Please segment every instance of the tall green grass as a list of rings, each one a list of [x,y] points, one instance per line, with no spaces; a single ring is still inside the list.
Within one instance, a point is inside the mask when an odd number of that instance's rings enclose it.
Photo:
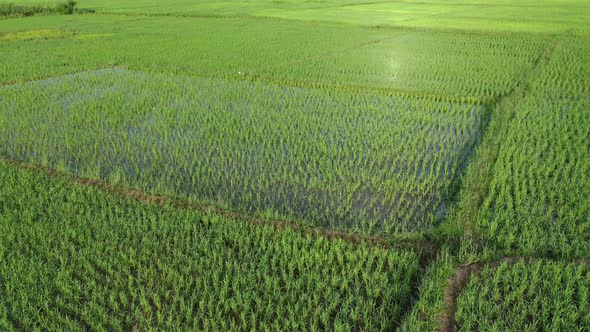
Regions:
[[[4,3],[0,3],[0,17],[23,16],[31,16],[41,14],[54,14],[69,15],[74,13],[77,9],[77,1],[69,0],[62,3],[54,4],[50,5],[36,4]]]

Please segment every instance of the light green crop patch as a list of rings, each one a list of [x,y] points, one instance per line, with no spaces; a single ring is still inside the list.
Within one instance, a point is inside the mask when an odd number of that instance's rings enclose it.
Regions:
[[[55,29],[38,29],[36,30],[32,30],[22,31],[0,34],[0,41],[7,41],[30,40],[44,39],[65,38],[70,38],[78,35],[78,32],[73,31],[69,30]]]
[[[114,35],[115,34],[109,33],[93,33],[89,34],[77,34],[73,37],[78,40],[83,40],[101,38],[110,37]]]
[[[31,30],[14,32],[0,34],[0,41],[19,41],[36,40],[59,39],[71,39],[82,40],[100,38],[113,36],[113,33],[81,33],[77,31],[58,29],[39,29],[35,30]]]

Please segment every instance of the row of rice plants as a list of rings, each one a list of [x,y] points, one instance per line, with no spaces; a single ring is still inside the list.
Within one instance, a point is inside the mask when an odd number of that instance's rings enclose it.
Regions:
[[[246,222],[193,211],[164,208],[118,198],[95,189],[48,178],[35,172],[0,163],[0,297],[0,330],[183,330],[187,329],[216,331],[241,330],[392,330],[400,320],[411,291],[411,281],[418,271],[418,257],[411,253],[309,237],[292,230],[278,231],[270,226],[253,225]]]
[[[567,99],[588,99],[590,95],[590,68],[589,64],[590,58],[590,41],[590,37],[561,37],[561,46],[555,49],[554,56],[550,59],[546,68],[542,76],[538,78],[536,83],[533,87],[535,96],[549,96],[552,100]]]
[[[489,268],[485,269],[480,276],[472,278],[458,299],[456,317],[458,331],[475,331],[479,330],[494,331],[587,331],[590,324],[590,267],[582,263],[564,263],[539,260],[529,263],[504,264],[497,269]]]
[[[447,191],[479,136],[478,131],[482,116],[482,106],[436,102],[427,99],[393,98],[377,94],[357,94],[313,89],[287,88],[271,84],[199,79],[116,70],[102,70],[31,83],[0,88],[0,128],[5,134],[0,144],[0,153],[7,157],[55,167],[83,176],[100,178],[149,191],[181,196],[231,208],[306,221],[323,226],[389,233],[418,230],[435,225],[444,213]]]

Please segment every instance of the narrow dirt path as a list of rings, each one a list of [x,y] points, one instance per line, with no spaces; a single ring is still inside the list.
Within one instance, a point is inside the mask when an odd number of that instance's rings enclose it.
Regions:
[[[465,190],[463,200],[459,204],[458,224],[464,229],[467,236],[474,239],[477,235],[473,221],[477,219],[479,208],[485,199],[494,174],[494,170],[500,151],[503,139],[510,129],[511,122],[515,116],[514,105],[528,94],[533,81],[541,72],[550,60],[555,49],[559,43],[559,39],[555,37],[548,41],[543,51],[536,60],[530,70],[524,74],[518,85],[511,91],[498,99],[492,106],[492,120],[481,145],[483,149],[478,152],[472,166],[472,172],[464,184],[464,188],[469,188],[469,192]],[[449,332],[456,331],[456,323],[455,319],[457,299],[470,279],[474,276],[479,275],[484,268],[496,268],[505,263],[511,264],[520,260],[530,260],[530,258],[520,257],[505,257],[497,261],[476,263],[458,267],[450,278],[444,292],[444,309],[438,318],[440,332]]]
[[[438,316],[439,327],[438,332],[452,332],[456,331],[456,321],[455,319],[457,299],[464,289],[471,278],[479,275],[484,268],[496,268],[505,263],[513,263],[521,259],[520,257],[506,257],[497,261],[485,263],[481,262],[457,267],[448,281],[448,284],[444,291],[444,311]]]

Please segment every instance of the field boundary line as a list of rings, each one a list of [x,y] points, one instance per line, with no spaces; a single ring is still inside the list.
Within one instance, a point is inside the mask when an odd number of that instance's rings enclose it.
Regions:
[[[524,98],[528,93],[532,82],[544,68],[551,58],[555,49],[559,43],[559,39],[552,36],[529,70],[523,74],[514,89],[497,98],[495,102],[489,105],[491,110],[488,130],[484,133],[484,137],[474,157],[473,162],[467,167],[471,168],[464,180],[459,198],[457,218],[457,224],[464,229],[467,236],[473,238],[477,235],[475,221],[480,208],[486,198],[493,176],[494,171],[499,155],[504,137],[508,134],[512,121],[516,115],[514,107],[515,103]],[[467,192],[466,188],[472,189]]]
[[[330,89],[352,93],[377,93],[385,96],[398,97],[421,98],[439,101],[458,103],[463,103],[475,105],[484,105],[492,103],[497,99],[491,97],[483,96],[479,97],[462,95],[463,96],[439,94],[431,91],[423,90],[418,90],[400,89],[385,87],[354,85],[347,84],[343,85],[338,85],[321,82],[312,82],[292,80],[285,80],[269,78],[262,75],[255,75],[247,76],[245,75],[241,77],[230,77],[224,79],[249,82],[258,82],[278,85],[284,87],[315,89]]]
[[[26,84],[40,82],[45,80],[54,79],[62,77],[80,74],[94,72],[92,71],[107,70],[127,70],[126,66],[116,65],[108,66],[97,67],[80,70],[71,71],[57,74],[58,73],[51,74],[44,76],[35,77],[30,79],[20,80],[16,80],[8,81],[0,83],[0,87],[7,87],[20,84]]]
[[[482,141],[470,165],[470,169],[463,181],[459,195],[456,218],[457,225],[463,229],[467,237],[475,240],[477,236],[475,221],[481,206],[486,198],[493,176],[494,171],[502,145],[502,141],[510,129],[511,123],[515,116],[514,104],[527,95],[533,81],[545,67],[551,58],[555,49],[559,43],[559,39],[551,37],[529,70],[525,72],[513,90],[497,98],[495,102],[490,104],[489,124]],[[512,264],[517,261],[534,259],[521,256],[507,256],[498,260],[489,262],[480,262],[456,267],[443,293],[444,308],[438,317],[438,332],[455,332],[457,327],[455,318],[457,299],[471,278],[480,274],[485,267],[497,267],[504,263]],[[590,263],[590,257],[585,262]],[[543,259],[543,257],[537,257],[536,259]]]
[[[356,22],[334,21],[327,20],[307,19],[289,18],[277,16],[261,15],[253,15],[249,14],[243,15],[236,14],[218,15],[211,13],[196,13],[188,14],[180,12],[144,13],[140,12],[127,12],[103,10],[92,8],[80,8],[83,9],[96,9],[95,13],[85,15],[113,16],[134,17],[146,17],[144,18],[161,17],[203,19],[241,19],[279,21],[308,23],[338,26],[348,26],[371,29],[392,30],[398,31],[403,30],[413,32],[423,32],[452,33],[470,35],[483,35],[487,36],[494,35],[532,35],[543,36],[560,34],[557,32],[540,32],[529,30],[524,30],[520,31],[516,30],[471,30],[463,28],[443,27],[414,26],[400,25],[391,23],[379,24],[363,24]],[[417,19],[414,18],[397,21],[400,22],[412,21]],[[439,14],[429,14],[432,15],[441,15]]]
[[[438,317],[438,332],[455,332],[457,329],[457,323],[455,317],[457,309],[457,299],[463,292],[468,283],[471,279],[480,275],[483,270],[487,268],[496,269],[504,264],[512,265],[516,263],[521,262],[528,264],[534,261],[543,261],[560,262],[568,264],[580,264],[590,266],[590,257],[565,260],[556,258],[546,257],[518,256],[507,256],[497,260],[486,262],[476,262],[455,267],[453,273],[449,279],[443,295],[444,308]]]
[[[267,219],[242,212],[223,208],[188,200],[150,193],[102,180],[82,177],[49,167],[34,164],[23,161],[15,160],[0,156],[0,163],[39,173],[51,179],[58,179],[68,183],[94,188],[118,197],[146,204],[151,204],[161,207],[169,207],[177,209],[194,210],[209,214],[216,214],[226,218],[242,220],[254,225],[270,226],[277,230],[293,230],[315,238],[323,237],[331,241],[340,240],[355,245],[365,245],[369,247],[378,247],[387,249],[414,250],[422,253],[422,261],[429,261],[437,257],[442,245],[426,239],[402,234],[398,237],[389,237],[382,235],[365,234],[334,229],[326,229],[292,221]]]
[[[413,33],[410,31],[405,31],[396,34],[394,36],[376,39],[361,43],[352,45],[344,48],[323,52],[316,54],[280,63],[266,66],[262,66],[253,70],[256,71],[266,71],[270,69],[291,65],[303,63],[309,61],[317,60],[326,57],[332,57],[338,55],[343,55],[355,50],[361,49],[368,46],[375,45],[379,44],[385,41],[393,40],[400,37]]]
[[[472,105],[481,105],[486,104],[493,100],[492,97],[461,96],[438,94],[431,91],[422,90],[393,89],[395,88],[354,85],[337,85],[320,82],[311,82],[292,80],[285,80],[275,79],[263,76],[254,75],[250,76],[229,76],[218,73],[214,76],[193,74],[183,75],[168,73],[164,71],[150,71],[134,69],[130,69],[123,65],[109,66],[90,68],[82,70],[78,70],[57,74],[51,74],[28,79],[7,81],[0,84],[0,88],[21,84],[26,84],[39,82],[51,79],[103,70],[123,70],[132,72],[143,73],[150,75],[167,75],[193,79],[218,79],[230,81],[251,82],[257,82],[277,85],[283,87],[310,89],[331,89],[336,91],[354,93],[374,93],[386,96],[400,97],[421,98],[437,101],[471,104]]]

